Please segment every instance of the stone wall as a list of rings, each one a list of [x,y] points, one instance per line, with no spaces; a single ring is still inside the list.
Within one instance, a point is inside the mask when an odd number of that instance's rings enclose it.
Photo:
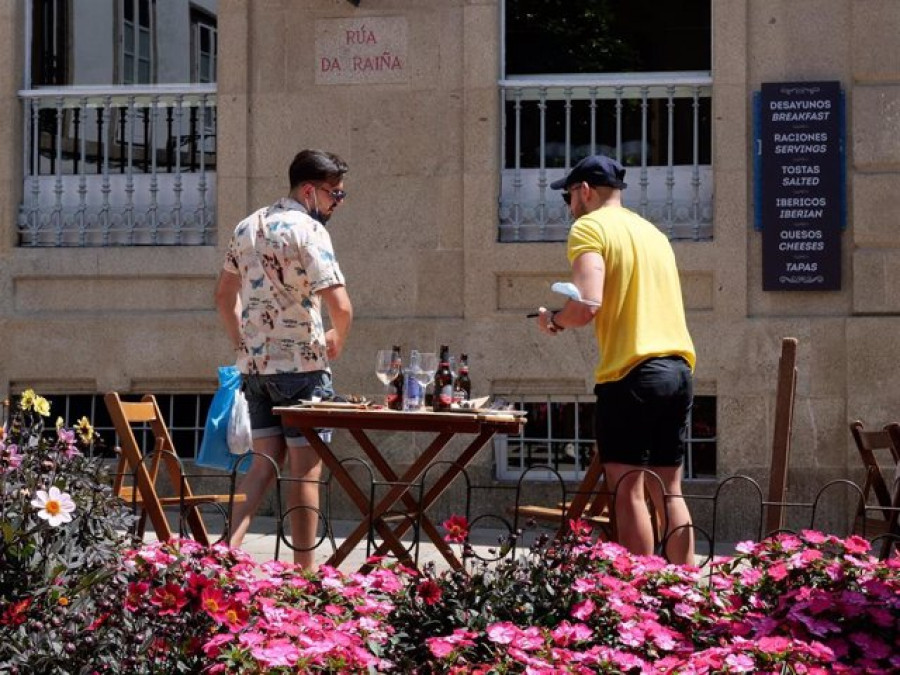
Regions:
[[[523,313],[552,301],[548,283],[568,275],[563,243],[497,243],[500,125],[498,98],[500,13],[498,0],[363,0],[359,8],[338,0],[219,1],[218,247],[60,250],[15,249],[15,212],[21,193],[21,111],[16,99],[23,52],[20,3],[0,2],[3,62],[0,81],[8,121],[2,131],[0,218],[0,340],[0,388],[26,385],[70,391],[136,391],[155,383],[192,391],[214,389],[215,367],[231,358],[212,306],[212,293],[223,250],[234,224],[246,213],[287,193],[286,169],[294,153],[305,146],[332,149],[349,161],[348,198],[329,225],[356,310],[355,328],[334,374],[341,392],[377,393],[372,363],[375,349],[393,344],[432,349],[443,343],[469,354],[475,393],[487,394],[518,379],[560,393],[589,393],[595,349],[590,331],[569,331],[554,340],[541,337]],[[764,478],[770,455],[777,360],[781,336],[799,338],[799,374],[791,467],[792,494],[804,494],[833,477],[861,477],[847,424],[858,417],[875,427],[900,417],[900,381],[897,362],[900,296],[894,264],[900,255],[900,87],[899,4],[890,0],[713,0],[714,241],[676,244],[690,327],[698,349],[697,391],[718,396],[718,460],[721,476],[744,472]],[[815,293],[761,291],[761,235],[753,229],[752,95],[764,81],[839,80],[846,94],[848,223],[843,236],[842,291]],[[345,80],[334,71],[334,58],[375,57],[390,52],[384,60],[364,62]],[[337,49],[340,32],[355,31],[356,52]],[[475,469],[490,482],[492,455],[487,452]],[[733,532],[741,527],[741,508],[726,515]],[[369,54],[370,34],[386,48]],[[337,438],[341,451],[354,452],[348,438]]]

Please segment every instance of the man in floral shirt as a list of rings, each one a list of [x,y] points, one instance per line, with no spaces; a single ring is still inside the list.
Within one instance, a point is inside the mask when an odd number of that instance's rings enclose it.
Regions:
[[[271,458],[281,467],[287,456],[290,480],[287,491],[295,561],[307,568],[314,568],[314,546],[318,521],[320,460],[296,428],[282,426],[281,417],[272,413],[273,406],[289,405],[314,396],[327,397],[333,395],[330,362],[339,357],[352,322],[352,307],[325,223],[345,197],[343,178],[348,165],[333,153],[305,149],[296,155],[289,169],[290,193],[273,205],[258,210],[236,225],[216,289],[216,305],[236,354],[250,411],[254,452]],[[231,546],[240,546],[252,518],[275,477],[270,461],[256,456],[238,489],[248,497],[236,506]],[[332,326],[325,331],[322,313],[323,301]]]

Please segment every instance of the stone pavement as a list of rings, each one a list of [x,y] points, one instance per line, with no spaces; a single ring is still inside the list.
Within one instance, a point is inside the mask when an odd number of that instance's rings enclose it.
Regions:
[[[265,516],[256,516],[242,546],[255,560],[263,562],[275,559],[277,550],[279,560],[292,561],[292,550],[283,541],[279,543],[276,534],[276,519]],[[487,560],[495,560],[498,554],[500,543],[508,534],[505,530],[480,528],[471,533],[472,545],[476,554]],[[428,538],[423,534],[418,553],[418,567],[433,561],[438,570],[448,569],[449,565]],[[348,557],[339,567],[344,573],[358,570],[368,557],[365,538],[354,549]],[[339,547],[359,521],[337,520],[332,522],[335,546]],[[516,556],[522,556],[540,533],[553,534],[551,528],[525,531],[516,549]],[[326,538],[317,549],[316,561],[322,565],[331,554],[333,549]],[[722,544],[717,553],[721,555],[733,554],[733,544]],[[706,558],[705,552],[700,550],[702,544],[698,544],[697,563],[702,564]],[[461,558],[461,548],[459,544],[451,544],[454,553]],[[412,545],[409,532],[403,539],[408,545]],[[415,557],[415,550],[411,550],[411,555]]]
[[[244,540],[242,549],[249,553],[258,561],[262,562],[275,559],[277,550],[279,560],[292,561],[292,550],[284,541],[278,542],[276,521],[273,517],[257,516],[252,522],[250,530]],[[472,533],[472,544],[476,553],[483,557],[492,559],[496,557],[499,543],[505,532],[498,530],[478,530]],[[449,565],[431,541],[423,534],[418,553],[418,563],[419,567],[433,561],[438,569],[447,569]],[[363,539],[340,566],[341,570],[346,572],[358,570],[368,557],[367,542]],[[332,522],[335,546],[339,547],[360,521],[336,520]],[[333,552],[331,544],[327,538],[316,549],[316,559],[319,564],[323,564]],[[451,544],[454,553],[461,558],[461,549],[459,544]],[[409,546],[413,544],[409,532],[402,540]],[[410,549],[410,555],[416,557],[416,551]]]

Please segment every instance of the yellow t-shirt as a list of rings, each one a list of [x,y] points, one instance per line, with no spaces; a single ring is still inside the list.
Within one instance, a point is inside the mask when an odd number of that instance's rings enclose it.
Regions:
[[[634,366],[648,358],[677,355],[683,356],[693,370],[696,361],[693,344],[687,328],[675,256],[667,237],[648,221],[624,207],[606,206],[583,216],[574,223],[569,233],[567,251],[568,258],[571,264],[583,253],[594,252],[601,255],[606,266],[602,304],[593,321],[599,349],[599,359],[595,372],[596,383],[615,381],[624,377]]]

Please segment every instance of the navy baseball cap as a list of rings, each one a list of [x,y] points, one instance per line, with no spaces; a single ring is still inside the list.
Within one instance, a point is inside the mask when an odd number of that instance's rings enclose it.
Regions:
[[[592,186],[606,186],[618,189],[624,189],[628,185],[623,181],[626,171],[618,161],[604,155],[592,155],[581,160],[574,166],[566,177],[550,183],[551,189],[558,190],[566,188],[574,183],[586,182]]]

